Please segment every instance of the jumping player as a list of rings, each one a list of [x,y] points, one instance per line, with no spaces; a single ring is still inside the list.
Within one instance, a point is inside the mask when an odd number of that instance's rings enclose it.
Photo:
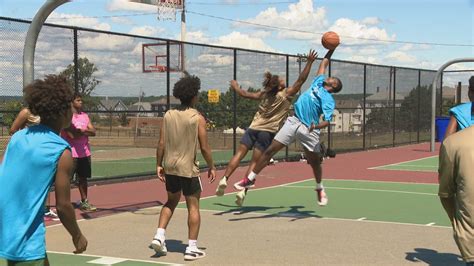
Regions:
[[[332,94],[340,92],[342,88],[342,83],[339,78],[331,77],[326,77],[324,74],[334,50],[329,50],[322,61],[317,72],[317,76],[313,81],[309,89],[300,96],[294,105],[295,111],[295,115],[288,118],[284,125],[277,134],[269,147],[258,160],[254,169],[249,175],[233,185],[237,190],[243,190],[254,185],[256,176],[267,164],[268,160],[281,149],[289,145],[296,139],[303,145],[308,164],[312,167],[316,182],[317,201],[320,206],[324,206],[329,202],[322,183],[321,151],[320,138],[320,129],[327,127],[331,120],[335,106],[335,102]],[[320,122],[320,116],[323,116],[324,121]]]
[[[241,89],[236,80],[231,81],[231,88],[236,91],[239,96],[246,98],[256,100],[260,100],[260,104],[251,124],[240,141],[240,145],[236,153],[229,162],[224,175],[221,179],[216,189],[216,196],[223,196],[228,180],[248,151],[253,148],[253,154],[247,171],[246,176],[253,170],[258,160],[271,143],[276,133],[281,126],[288,113],[294,97],[300,90],[307,78],[310,72],[312,64],[317,59],[317,54],[314,50],[310,50],[307,58],[307,62],[305,67],[293,85],[293,86],[286,88],[285,81],[276,75],[272,75],[268,72],[265,73],[265,79],[263,83],[263,89],[257,92],[249,92]],[[236,193],[236,204],[241,206],[245,196],[245,192]]]

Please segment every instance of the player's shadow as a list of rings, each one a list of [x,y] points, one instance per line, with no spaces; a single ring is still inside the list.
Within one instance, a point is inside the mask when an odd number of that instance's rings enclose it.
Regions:
[[[87,219],[92,219],[107,215],[128,212],[136,214],[145,215],[156,215],[157,211],[156,210],[150,211],[143,211],[143,209],[164,205],[161,201],[150,201],[148,202],[134,203],[128,204],[124,203],[120,206],[112,207],[109,208],[105,205],[100,206],[96,211],[90,212],[81,212],[82,218]],[[74,208],[79,209],[79,207],[76,203],[72,203]]]
[[[184,253],[186,249],[187,245],[180,240],[170,239],[166,239],[165,244],[166,242],[166,246],[168,253]],[[154,258],[156,258],[164,256],[164,254],[156,253],[153,255],[149,257]],[[199,249],[203,250],[207,250],[206,249],[205,247],[199,247]],[[150,245],[149,247],[151,249],[152,249]]]
[[[411,262],[424,262],[430,265],[438,266],[447,265],[453,266],[460,265],[465,265],[460,256],[455,254],[449,253],[439,253],[435,250],[422,248],[415,248],[413,253],[408,251],[405,259]]]
[[[237,221],[257,219],[271,218],[280,217],[294,218],[289,221],[294,221],[307,218],[323,218],[317,215],[312,211],[303,211],[304,206],[290,206],[288,210],[280,211],[276,213],[272,213],[259,216],[232,218],[228,221]],[[286,208],[282,206],[278,207],[251,206],[246,206],[244,207],[234,208],[223,212],[215,213],[215,215],[222,215],[226,214],[231,213],[235,215],[240,215],[248,213],[257,212],[262,212],[273,209],[281,209]],[[227,207],[233,207],[233,206],[217,203],[214,204],[217,205]]]

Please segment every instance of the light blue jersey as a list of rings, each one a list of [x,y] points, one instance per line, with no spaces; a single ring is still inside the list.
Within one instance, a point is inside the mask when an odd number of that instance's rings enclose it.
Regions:
[[[461,130],[468,127],[472,125],[474,125],[474,114],[472,113],[473,107],[472,109],[473,103],[469,102],[470,103],[465,103],[458,105],[454,107],[449,110],[449,114],[455,117],[458,125],[457,130]]]
[[[318,75],[313,81],[309,89],[304,92],[298,99],[294,105],[295,115],[302,123],[308,127],[310,127],[311,123],[314,123],[314,125],[318,125],[319,123],[320,116],[323,115],[325,121],[331,121],[332,117],[335,107],[335,102],[333,96],[323,87],[323,83],[327,77],[324,75]]]
[[[43,217],[44,211],[44,204],[50,187],[53,183],[59,159],[65,149],[70,149],[68,143],[47,126],[37,125],[19,131],[13,135],[7,147],[3,160],[0,165],[0,256],[8,260],[19,261],[35,260],[44,258],[46,253],[45,236],[45,229]]]

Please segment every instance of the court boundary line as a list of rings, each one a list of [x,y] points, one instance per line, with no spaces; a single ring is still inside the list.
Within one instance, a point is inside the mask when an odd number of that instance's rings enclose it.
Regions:
[[[376,166],[368,168],[366,169],[373,170],[381,170],[377,168],[390,166],[399,165],[399,164],[412,162],[419,161],[431,158],[438,157],[438,155],[432,155],[434,156],[430,156],[422,158],[412,160],[404,161],[396,163],[389,164],[378,166]]]
[[[138,259],[134,259],[121,257],[117,257],[92,254],[85,254],[83,253],[79,254],[75,254],[66,252],[54,251],[50,251],[48,250],[45,252],[50,253],[63,255],[76,256],[89,257],[89,256],[93,257],[102,258],[111,258],[122,259],[128,261],[132,261],[148,263],[155,264],[174,265],[184,265],[182,264],[173,263],[165,262],[161,262],[145,260]]]
[[[326,186],[324,187],[328,189],[343,190],[347,190],[362,191],[381,192],[397,193],[406,194],[425,195],[433,196],[437,196],[439,195],[434,193],[414,192],[410,191],[390,190],[371,189],[357,188],[352,188],[336,187]],[[292,186],[290,185],[285,187],[292,188],[314,188],[310,186]]]

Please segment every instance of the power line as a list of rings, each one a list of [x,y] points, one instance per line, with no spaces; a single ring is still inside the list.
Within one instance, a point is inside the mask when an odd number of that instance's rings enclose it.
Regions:
[[[282,30],[302,33],[306,33],[316,35],[321,35],[325,34],[321,32],[316,32],[301,30],[290,28],[280,27],[262,24],[245,21],[216,16],[192,11],[186,10],[186,13],[217,19],[228,21],[260,27],[273,29],[278,30]],[[463,44],[445,43],[423,42],[405,41],[385,40],[370,38],[356,37],[344,35],[340,35],[341,37],[362,40],[380,42],[394,43],[407,44],[428,45],[439,46],[445,46],[468,47],[474,47],[474,44]]]

